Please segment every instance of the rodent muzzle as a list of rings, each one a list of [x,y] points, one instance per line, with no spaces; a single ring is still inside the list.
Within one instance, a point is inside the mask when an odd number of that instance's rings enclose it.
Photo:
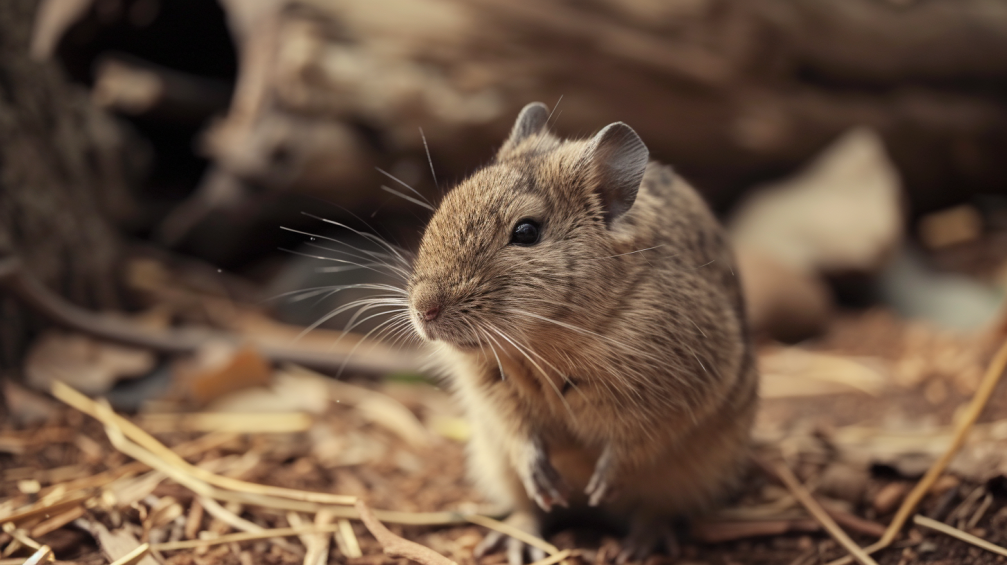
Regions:
[[[423,320],[429,322],[435,320],[439,315],[441,309],[439,305],[434,305],[423,310],[422,316]]]
[[[430,290],[428,286],[424,285],[412,289],[410,300],[412,312],[412,316],[415,320],[415,324],[427,337],[431,337],[431,325],[441,317],[444,310],[444,298],[434,291]]]

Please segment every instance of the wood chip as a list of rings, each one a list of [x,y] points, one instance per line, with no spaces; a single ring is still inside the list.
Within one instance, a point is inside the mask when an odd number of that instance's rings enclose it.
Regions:
[[[181,457],[131,422],[114,413],[111,409],[100,405],[61,382],[55,382],[52,387],[52,394],[60,400],[114,428],[143,448],[167,463],[176,470],[215,486],[236,491],[327,504],[352,504],[356,497],[303,491],[257,484],[217,475],[190,464]],[[169,472],[169,476],[178,477]]]
[[[41,537],[58,529],[83,516],[86,512],[85,508],[81,505],[54,516],[38,524],[31,529],[30,536],[34,538]]]
[[[98,522],[90,522],[89,526],[92,534],[96,539],[103,553],[107,559],[115,564],[144,565],[158,565],[157,561],[148,555],[149,546],[140,543],[135,536],[124,529],[120,529],[113,532],[109,530],[102,524]]]
[[[25,565],[39,565],[50,562],[54,560],[52,549],[48,545],[43,545],[35,551],[35,553],[22,563]]]
[[[197,538],[198,534],[202,527],[202,519],[204,512],[203,507],[198,498],[193,500],[186,518],[186,522],[184,532],[186,538],[191,540]]]
[[[335,537],[341,551],[346,558],[357,558],[363,555],[357,538],[349,520],[345,519],[341,519],[337,521],[339,527]]]
[[[333,534],[323,533],[309,535],[308,543],[306,545],[307,551],[302,565],[325,565],[328,559],[330,544]],[[325,526],[331,524],[333,520],[331,513],[323,510],[316,514],[314,522],[315,526]]]

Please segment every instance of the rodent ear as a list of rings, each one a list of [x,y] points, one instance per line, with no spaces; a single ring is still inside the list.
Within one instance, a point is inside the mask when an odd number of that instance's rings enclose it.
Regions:
[[[649,150],[633,129],[624,123],[616,122],[605,127],[589,142],[585,157],[595,173],[595,189],[601,198],[605,213],[605,222],[609,225],[632,207],[643,179],[649,156]]]
[[[526,105],[520,113],[515,123],[507,140],[500,149],[499,154],[503,154],[511,150],[519,144],[525,139],[540,132],[545,126],[549,117],[549,111],[546,105],[540,102],[534,102]]]

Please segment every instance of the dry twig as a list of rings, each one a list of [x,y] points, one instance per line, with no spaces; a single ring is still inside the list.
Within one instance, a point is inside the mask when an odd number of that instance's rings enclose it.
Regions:
[[[211,498],[203,496],[199,496],[196,500],[208,514],[238,531],[252,533],[263,533],[266,529],[250,521],[240,517],[235,513],[225,508]],[[273,541],[278,545],[296,556],[303,553],[300,548],[291,544],[282,538]]]
[[[51,515],[68,510],[88,500],[93,495],[83,492],[73,492],[68,494],[61,498],[53,501],[49,497],[45,497],[41,500],[27,507],[15,511],[7,516],[0,517],[0,523],[17,523],[43,515]]]
[[[35,553],[22,563],[25,565],[39,565],[46,562],[50,562],[54,559],[52,550],[48,545],[44,545],[37,549]]]
[[[312,526],[266,529],[259,532],[243,532],[218,536],[213,538],[204,539],[184,540],[152,544],[151,549],[158,551],[169,551],[191,549],[216,545],[274,538],[282,538],[309,534],[330,533],[337,531],[338,525],[332,524],[324,526]]]
[[[58,529],[83,516],[86,511],[83,505],[79,505],[67,511],[57,514],[33,527],[30,532],[30,536],[34,538],[41,537]]]
[[[570,557],[574,552],[570,549],[564,549],[564,550],[535,562],[529,565],[552,565],[560,562]]]
[[[781,463],[773,467],[777,476],[781,479],[797,500],[801,502],[812,516],[858,561],[864,565],[878,565],[875,561],[848,536],[814,498],[785,464]]]
[[[111,409],[104,407],[62,382],[57,381],[52,384],[52,394],[61,401],[95,418],[107,426],[113,426],[134,442],[158,457],[179,471],[212,485],[239,492],[286,498],[293,500],[326,504],[348,505],[355,501],[355,497],[351,496],[312,492],[257,484],[218,475],[191,464],[131,422],[114,413]]]
[[[333,536],[328,534],[316,534],[308,536],[306,545],[307,549],[303,565],[326,565],[327,559],[329,554],[330,540]],[[317,526],[324,526],[332,523],[332,518],[331,514],[323,510],[318,512],[315,516],[314,524]]]
[[[336,540],[340,549],[347,558],[355,558],[363,556],[357,538],[348,519],[339,519],[338,522],[339,529],[336,536]]]
[[[913,518],[913,522],[920,526],[938,531],[947,535],[953,537],[1002,556],[1007,556],[1007,548],[1005,548],[936,520],[917,514]]]
[[[957,423],[955,437],[946,452],[932,465],[903,502],[882,538],[877,542],[863,549],[866,553],[871,554],[890,545],[915,509],[952,460],[965,441],[971,429],[984,409],[1007,367],[1007,341],[1005,341],[993,358],[980,385],[963,415]],[[827,565],[845,565],[851,562],[850,555],[832,562]]]
[[[498,520],[480,515],[467,515],[466,520],[472,523],[500,532],[529,545],[540,549],[551,555],[557,554],[560,550],[555,546],[544,540]]]
[[[250,434],[303,432],[309,429],[313,423],[312,417],[308,414],[300,412],[282,413],[205,413],[147,414],[140,416],[139,421],[142,426],[151,433],[160,433],[173,431],[212,432],[226,432]]]
[[[56,324],[108,341],[173,354],[191,354],[199,350],[209,342],[217,342],[240,346],[244,340],[239,336],[219,331],[201,330],[154,330],[120,319],[93,313],[69,303],[49,290],[27,273],[18,258],[0,259],[0,288],[5,290]],[[293,363],[325,371],[338,371],[346,369],[368,373],[385,373],[415,369],[412,361],[376,356],[349,355],[329,350],[283,347],[261,342],[256,344],[256,349],[266,358],[276,363]]]
[[[134,565],[138,563],[150,553],[150,545],[146,543],[143,543],[122,557],[114,561],[113,565]]]
[[[450,560],[429,548],[397,536],[387,529],[373,514],[363,501],[359,500],[355,504],[360,518],[368,529],[381,544],[386,555],[403,557],[425,565],[457,565],[454,561]]]

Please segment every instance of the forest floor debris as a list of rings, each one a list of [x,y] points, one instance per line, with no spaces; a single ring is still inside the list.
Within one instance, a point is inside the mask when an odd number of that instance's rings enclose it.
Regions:
[[[325,399],[271,413],[268,402],[221,399],[237,412],[210,411],[183,401],[159,401],[129,418],[58,383],[54,395],[71,406],[54,409],[44,423],[7,424],[0,431],[0,501],[0,563],[44,562],[49,556],[78,563],[159,563],[164,565],[278,563],[374,565],[409,561],[374,538],[351,503],[363,501],[389,533],[434,552],[426,555],[463,565],[474,565],[473,549],[497,523],[465,478],[463,443],[468,428],[442,390],[424,382],[345,383],[292,367],[276,370],[271,385],[256,393],[281,399],[300,389]],[[766,394],[756,431],[757,451],[764,460],[782,461],[822,512],[810,515],[797,491],[779,486],[768,474],[753,468],[743,493],[726,508],[694,525],[681,550],[686,563],[828,563],[850,553],[822,530],[840,528],[858,547],[869,548],[896,518],[911,522],[906,528],[895,528],[891,546],[872,555],[879,564],[938,562],[998,563],[1001,558],[981,543],[1002,548],[1007,542],[1007,403],[989,374],[982,378],[1000,335],[981,337],[951,334],[900,320],[882,311],[838,318],[826,337],[800,348],[763,347],[768,391],[778,374],[790,378],[813,371],[800,395]],[[618,533],[565,530],[547,535],[548,563],[607,565],[620,553]],[[496,565],[506,558],[495,553],[477,561],[482,565]],[[991,400],[985,411],[969,401],[982,394]],[[958,443],[963,450],[953,461],[940,459]],[[941,381],[944,395],[926,393]],[[658,555],[650,565],[667,561]]]

